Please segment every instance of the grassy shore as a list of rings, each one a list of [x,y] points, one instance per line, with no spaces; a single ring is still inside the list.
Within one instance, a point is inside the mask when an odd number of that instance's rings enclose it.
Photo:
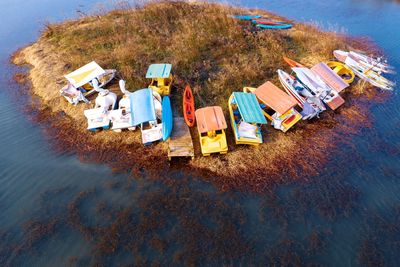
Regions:
[[[196,130],[192,130],[196,156],[195,160],[174,162],[170,165],[167,158],[167,145],[161,142],[150,147],[142,147],[139,131],[118,133],[107,130],[92,134],[86,130],[87,123],[82,111],[92,106],[83,104],[76,106],[69,105],[59,94],[58,90],[66,83],[63,75],[93,60],[97,61],[103,68],[117,68],[119,77],[127,80],[127,90],[132,91],[147,87],[148,81],[144,78],[147,68],[152,63],[165,62],[173,64],[174,84],[172,99],[176,114],[181,114],[181,96],[186,83],[190,83],[194,91],[197,107],[220,105],[225,110],[228,121],[227,100],[232,91],[241,91],[244,86],[257,86],[269,80],[280,86],[276,72],[278,68],[289,71],[281,56],[286,55],[307,65],[330,60],[334,49],[365,48],[363,44],[336,33],[322,31],[314,26],[295,23],[294,29],[283,31],[258,30],[246,22],[235,21],[230,14],[253,12],[273,17],[277,16],[257,9],[252,11],[218,4],[173,2],[156,2],[139,8],[125,7],[106,14],[89,16],[76,20],[46,26],[37,42],[19,51],[13,58],[15,64],[31,64],[29,76],[32,83],[32,93],[40,97],[42,118],[51,123],[50,132],[57,137],[57,149],[71,149],[84,158],[107,163],[117,170],[129,170],[135,173],[145,172],[156,178],[170,169],[177,169],[213,180],[221,189],[238,188],[260,191],[274,183],[307,177],[317,174],[329,160],[334,160],[334,153],[363,127],[368,127],[370,122],[368,107],[372,100],[376,98],[376,90],[361,84],[349,88],[344,95],[346,104],[337,111],[326,111],[319,120],[301,122],[285,134],[268,126],[263,128],[265,143],[257,147],[235,146],[231,129],[227,130],[229,149],[229,154],[222,156],[201,157]],[[117,80],[111,86],[111,90],[120,95]]]

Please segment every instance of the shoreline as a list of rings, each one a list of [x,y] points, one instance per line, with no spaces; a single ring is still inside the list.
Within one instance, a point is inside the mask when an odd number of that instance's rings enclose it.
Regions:
[[[28,46],[15,54],[12,60],[15,65],[29,65],[29,80],[31,84],[30,93],[40,98],[40,104],[33,107],[38,113],[37,122],[48,124],[47,132],[55,141],[53,147],[62,151],[67,150],[77,154],[80,160],[107,164],[115,171],[128,171],[134,176],[145,174],[153,179],[163,179],[165,173],[178,170],[187,175],[193,175],[212,182],[221,190],[238,190],[263,191],[276,184],[306,179],[315,175],[340,151],[339,144],[348,142],[363,129],[373,126],[369,116],[369,106],[385,98],[383,93],[379,98],[377,89],[368,87],[363,88],[359,85],[348,88],[344,95],[347,103],[336,112],[328,111],[315,121],[301,123],[285,134],[274,129],[269,125],[263,128],[265,141],[259,148],[235,146],[232,139],[233,134],[229,126],[227,132],[229,151],[227,156],[213,156],[205,158],[200,155],[196,129],[191,129],[196,158],[192,161],[188,160],[179,160],[169,163],[166,151],[167,143],[160,143],[144,148],[137,132],[133,133],[129,132],[117,133],[108,130],[90,134],[86,129],[86,121],[83,115],[83,109],[91,107],[84,104],[79,105],[70,110],[70,106],[57,92],[63,81],[61,74],[65,72],[66,65],[62,59],[62,55],[55,54],[55,47],[49,44],[44,33],[37,42]],[[184,77],[178,77],[173,95],[179,95]],[[83,19],[65,22],[66,24],[77,23],[83,25],[91,24]],[[296,31],[309,26],[296,23]],[[119,92],[114,81],[110,89]],[[314,140],[305,145],[303,140]],[[303,63],[312,63],[311,59],[307,60]],[[55,78],[48,73],[56,73]],[[317,60],[324,57],[318,55]],[[269,151],[267,159],[265,152]],[[269,77],[264,80],[274,79]],[[179,98],[172,101],[178,102]]]

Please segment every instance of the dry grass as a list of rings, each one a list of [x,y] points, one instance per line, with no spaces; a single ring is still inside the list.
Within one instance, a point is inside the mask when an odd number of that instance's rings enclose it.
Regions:
[[[314,26],[297,24],[294,29],[286,31],[259,31],[247,22],[241,22],[230,18],[230,14],[250,11],[217,4],[192,4],[181,2],[161,2],[148,4],[141,8],[127,8],[113,11],[107,14],[85,17],[79,20],[47,25],[38,42],[22,50],[14,59],[16,64],[28,63],[33,65],[30,74],[34,93],[42,98],[44,118],[51,119],[53,136],[58,136],[57,148],[71,148],[80,155],[111,164],[119,169],[146,170],[153,171],[160,167],[168,168],[165,143],[161,143],[145,149],[141,144],[139,133],[115,133],[111,131],[103,131],[92,135],[85,130],[86,122],[82,111],[89,107],[83,104],[76,107],[69,105],[58,95],[58,90],[64,83],[63,75],[94,59],[105,68],[117,68],[119,76],[127,81],[127,88],[131,91],[146,87],[148,82],[144,77],[149,64],[159,62],[172,62],[175,80],[172,98],[176,111],[180,113],[181,94],[186,83],[190,83],[194,89],[197,107],[212,105],[221,105],[227,113],[227,98],[234,91],[239,91],[245,86],[257,86],[269,79],[279,85],[276,72],[279,67],[288,70],[282,59],[283,54],[309,65],[331,59],[333,49],[347,49],[351,45],[361,49],[361,44],[334,33],[323,32]],[[328,111],[318,120],[299,124],[286,134],[276,131],[270,126],[264,128],[266,143],[256,147],[233,146],[232,133],[228,128],[229,152],[226,156],[201,157],[196,132],[192,130],[197,155],[196,159],[186,164],[179,164],[179,168],[211,178],[223,189],[234,187],[260,191],[277,182],[317,174],[336,149],[339,143],[347,142],[361,127],[368,127],[368,105],[375,94],[374,90],[368,89],[362,84],[354,88],[349,88],[345,94],[346,104],[336,112]],[[253,12],[274,16],[264,11],[258,10]],[[119,91],[115,82],[111,87],[115,92]],[[62,116],[52,116],[61,112]]]

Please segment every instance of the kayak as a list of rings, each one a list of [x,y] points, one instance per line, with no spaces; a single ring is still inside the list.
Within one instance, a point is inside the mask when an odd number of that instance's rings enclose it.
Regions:
[[[187,85],[184,91],[183,96],[183,113],[186,124],[190,127],[193,127],[195,123],[195,112],[194,97],[191,89],[189,85]]]
[[[291,59],[284,56],[283,58],[286,63],[291,67],[293,68],[294,67],[300,67],[300,68],[304,67],[303,65]]]
[[[163,141],[166,141],[170,136],[172,131],[173,125],[173,118],[171,106],[170,99],[168,96],[164,96],[162,102],[162,129]]]
[[[279,21],[275,21],[270,19],[254,19],[253,18],[252,23],[256,24],[269,25],[282,25],[287,24],[289,23]]]
[[[293,27],[293,25],[291,24],[285,24],[271,25],[261,24],[257,24],[256,26],[262,29],[289,29]]]
[[[259,15],[233,15],[232,17],[239,20],[247,20],[249,21],[253,19],[261,18],[263,16]]]

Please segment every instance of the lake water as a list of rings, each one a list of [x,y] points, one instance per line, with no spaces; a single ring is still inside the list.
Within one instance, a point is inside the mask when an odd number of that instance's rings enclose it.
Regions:
[[[219,193],[213,186],[198,179],[183,177],[179,174],[172,175],[168,183],[154,182],[144,178],[132,179],[122,174],[115,174],[106,166],[81,162],[74,154],[55,152],[53,143],[45,133],[46,126],[33,123],[20,101],[19,87],[10,80],[17,68],[8,64],[11,52],[35,40],[46,21],[57,21],[77,16],[77,10],[88,13],[98,1],[3,0],[0,12],[0,122],[3,127],[0,132],[0,266],[85,266],[98,263],[113,265],[132,263],[139,265],[171,265],[174,261],[200,264],[261,265],[295,263],[312,263],[330,266],[386,265],[391,266],[399,265],[397,257],[400,252],[400,165],[399,154],[400,98],[397,92],[392,93],[387,102],[374,105],[370,112],[374,127],[363,131],[349,144],[342,147],[343,153],[321,170],[321,174],[306,183],[281,186],[264,194],[231,192]],[[392,64],[400,71],[400,5],[394,1],[368,0],[319,1],[315,0],[293,1],[243,1],[242,6],[265,8],[293,19],[316,22],[328,29],[343,29],[353,36],[368,36],[382,48]]]

